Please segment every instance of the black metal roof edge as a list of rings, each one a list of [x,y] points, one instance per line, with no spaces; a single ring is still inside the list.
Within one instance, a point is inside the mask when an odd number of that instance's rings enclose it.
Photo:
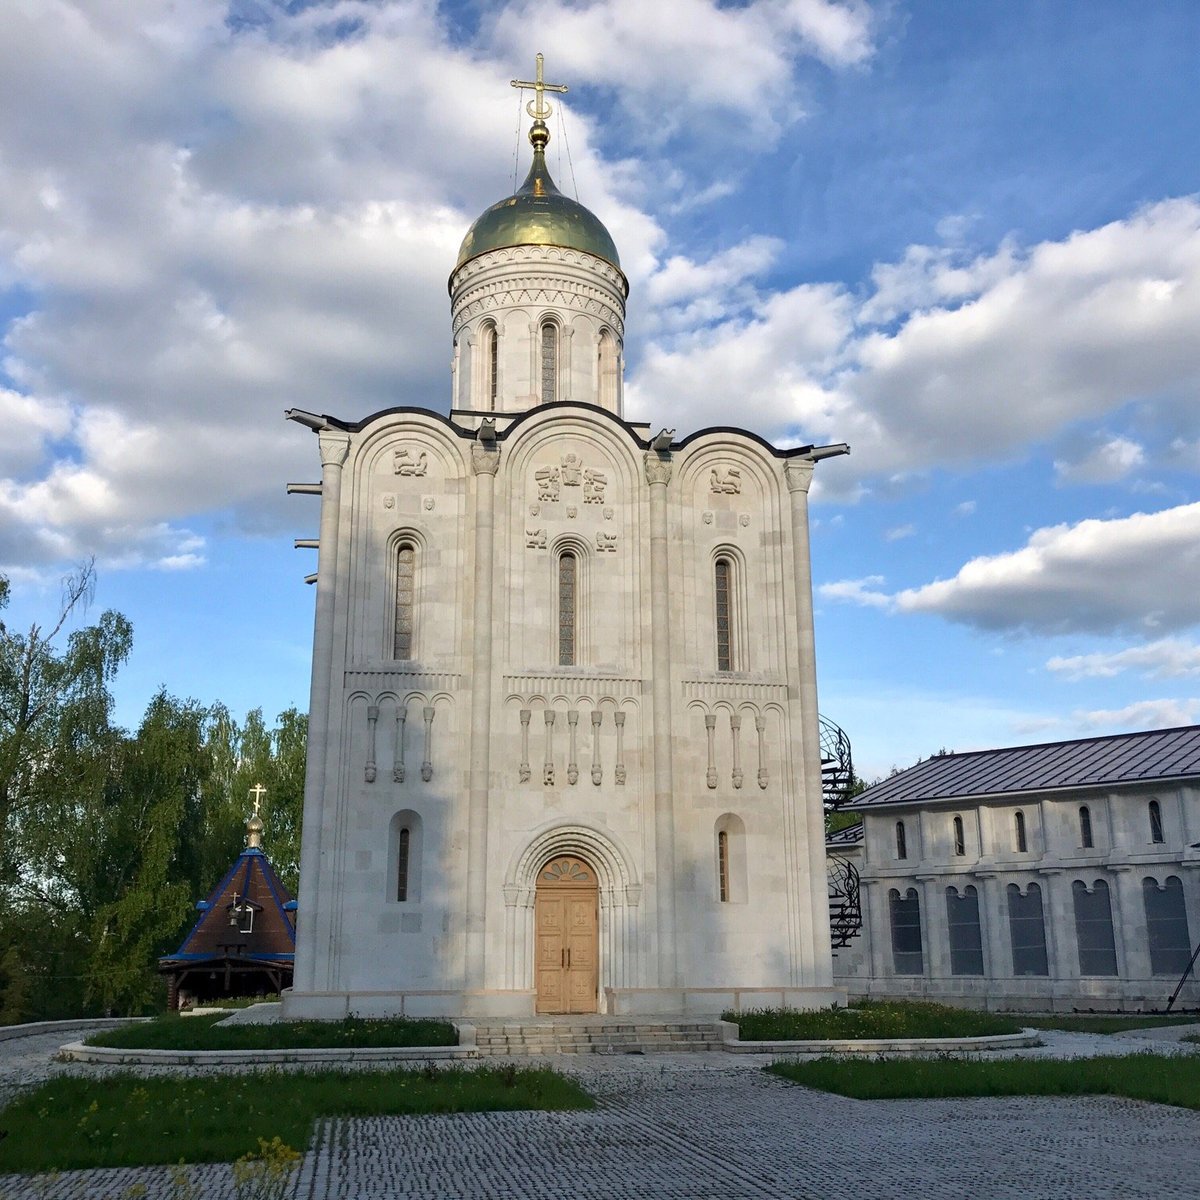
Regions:
[[[396,415],[415,415],[431,417],[445,425],[464,440],[477,440],[477,429],[457,424],[449,415],[422,406],[402,405],[376,411],[357,421],[346,420],[322,413],[318,415],[332,428],[347,432],[358,433],[377,420]],[[593,415],[602,414],[623,429],[641,450],[650,450],[654,438],[642,438],[632,423],[601,407],[580,401],[557,401],[547,404],[540,404],[515,415],[503,431],[497,431],[497,441],[504,442],[522,424],[537,414],[557,410],[579,410]],[[669,451],[680,450],[701,437],[717,434],[737,435],[756,443],[777,458],[801,457],[812,452],[816,443],[781,449],[753,431],[736,426],[707,426],[671,443]],[[497,412],[489,415],[495,417],[508,417],[506,413]]]
[[[862,842],[864,837],[864,823],[861,819],[857,823],[826,834],[825,842],[826,846],[833,846],[856,845]]]
[[[852,803],[841,806],[843,811],[864,812],[885,808],[914,807],[937,804],[949,806],[1015,797],[1049,795],[1061,793],[1104,790],[1115,786],[1132,787],[1140,785],[1150,788],[1200,779],[1200,767],[1194,772],[1186,774],[1142,777],[1119,777],[1091,779],[1072,783],[1029,788],[1019,788],[1006,791],[986,791],[975,793],[954,793],[941,796],[924,796],[916,795],[864,803]]]

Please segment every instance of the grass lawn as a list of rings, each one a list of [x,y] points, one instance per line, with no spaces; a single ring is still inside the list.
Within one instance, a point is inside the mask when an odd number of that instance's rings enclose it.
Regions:
[[[1108,1034],[1137,1029],[1200,1023],[1200,1014],[1183,1015],[1091,1014],[1064,1014],[1048,1016],[1020,1015],[1014,1018],[1022,1025],[1029,1028]]]
[[[1021,1028],[1020,1022],[1012,1017],[950,1007],[927,1002],[884,1002],[864,1001],[849,1007],[810,1011],[783,1009],[749,1010],[741,1013],[725,1012],[721,1018],[738,1023],[741,1040],[754,1041],[865,1038],[965,1037],[1017,1033]]]
[[[314,1119],[320,1117],[539,1109],[554,1110],[591,1108],[593,1101],[576,1083],[550,1070],[504,1068],[460,1068],[359,1072],[259,1072],[235,1075],[143,1078],[123,1073],[97,1078],[62,1076],[26,1093],[0,1112],[0,1172],[31,1172],[113,1166],[232,1161],[277,1137],[296,1150],[307,1148]]]
[[[132,1049],[213,1050],[434,1046],[458,1045],[457,1031],[449,1022],[437,1020],[395,1019],[384,1020],[300,1021],[263,1025],[216,1026],[228,1014],[217,1014],[186,1017],[170,1014],[147,1022],[105,1030],[87,1039],[87,1044]]]
[[[1200,1110],[1200,1063],[1195,1056],[1164,1056],[1142,1053],[1133,1055],[1070,1060],[1005,1059],[995,1060],[969,1060],[947,1056],[900,1060],[823,1058],[810,1062],[779,1062],[765,1069],[803,1086],[863,1099],[928,1098],[1018,1095],[1052,1095],[1056,1096],[1115,1095]]]

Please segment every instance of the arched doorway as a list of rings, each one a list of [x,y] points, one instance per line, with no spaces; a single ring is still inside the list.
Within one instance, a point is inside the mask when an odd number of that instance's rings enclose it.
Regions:
[[[598,997],[599,895],[596,873],[588,863],[572,855],[557,855],[546,862],[537,874],[535,902],[535,962],[536,1012],[541,1013],[596,1013]]]

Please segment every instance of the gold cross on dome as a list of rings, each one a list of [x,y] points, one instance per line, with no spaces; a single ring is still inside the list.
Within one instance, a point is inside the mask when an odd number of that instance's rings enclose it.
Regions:
[[[544,92],[567,93],[568,85],[548,84],[544,82],[543,72],[544,56],[539,52],[536,56],[536,77],[534,81],[512,80],[510,85],[519,89],[533,89],[536,94],[535,100],[529,102],[526,106],[527,113],[536,120],[545,121],[551,114],[553,110],[544,98]]]
[[[261,799],[266,793],[267,789],[260,783],[250,789],[250,794],[253,798],[253,811],[255,816],[260,816]]]

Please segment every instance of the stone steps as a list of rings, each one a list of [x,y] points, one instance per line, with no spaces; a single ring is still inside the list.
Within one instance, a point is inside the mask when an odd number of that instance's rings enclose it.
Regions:
[[[612,1022],[565,1020],[561,1022],[535,1021],[525,1023],[481,1024],[475,1026],[475,1047],[480,1056],[564,1054],[636,1054],[674,1052],[703,1052],[721,1050],[724,1044],[719,1025],[700,1022],[675,1023],[616,1021]]]

